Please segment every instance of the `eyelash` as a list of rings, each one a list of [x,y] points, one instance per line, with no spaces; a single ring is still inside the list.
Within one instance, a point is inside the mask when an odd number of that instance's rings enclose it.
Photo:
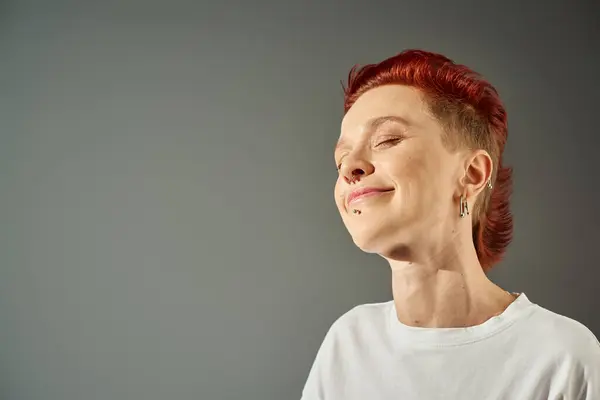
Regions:
[[[375,147],[379,147],[383,145],[392,145],[397,143],[401,141],[402,139],[403,138],[395,137],[393,138],[389,138],[379,142],[375,145]]]
[[[400,142],[405,138],[399,137],[392,137],[394,138],[389,138],[381,141],[374,145],[374,147],[378,147],[383,146],[388,147],[386,146],[391,146]],[[341,162],[336,165],[336,171],[340,171],[342,164]]]

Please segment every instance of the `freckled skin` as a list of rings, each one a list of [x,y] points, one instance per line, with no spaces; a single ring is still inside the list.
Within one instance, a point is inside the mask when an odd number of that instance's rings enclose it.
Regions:
[[[372,89],[361,96],[351,108],[343,119],[340,138],[347,146],[335,152],[336,162],[341,162],[341,172],[335,186],[335,200],[343,221],[357,246],[367,252],[390,256],[401,247],[408,246],[415,242],[430,242],[434,247],[444,243],[446,237],[451,236],[458,215],[456,199],[463,164],[460,152],[451,153],[444,146],[442,140],[443,130],[437,121],[430,115],[419,91],[405,86],[391,85]],[[392,193],[361,203],[359,207],[361,213],[359,217],[346,207],[345,196],[350,187],[343,178],[344,173],[357,168],[368,172],[362,176],[358,185],[393,187]],[[392,122],[383,124],[375,131],[366,128],[370,119],[389,115],[400,116],[409,120],[410,127]],[[393,145],[378,147],[373,145],[378,139],[399,134],[404,138]]]

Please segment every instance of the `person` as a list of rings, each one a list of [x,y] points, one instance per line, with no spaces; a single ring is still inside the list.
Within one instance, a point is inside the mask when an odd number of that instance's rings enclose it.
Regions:
[[[391,269],[393,301],[357,306],[337,319],[331,326],[319,348],[302,392],[302,400],[472,399],[543,399],[600,400],[600,344],[592,332],[581,323],[543,308],[521,293],[509,293],[491,281],[485,274],[501,260],[511,240],[513,225],[509,204],[512,170],[503,164],[503,152],[507,139],[507,114],[496,89],[478,73],[439,54],[420,50],[407,50],[381,62],[351,69],[344,91],[344,115],[334,157],[339,173],[334,192],[335,202],[354,243],[364,252],[377,254],[388,261]]]

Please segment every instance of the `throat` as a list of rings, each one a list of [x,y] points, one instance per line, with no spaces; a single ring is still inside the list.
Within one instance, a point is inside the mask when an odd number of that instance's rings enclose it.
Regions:
[[[483,291],[470,292],[463,287],[448,289],[439,292],[430,288],[421,288],[421,290],[410,291],[394,289],[394,299],[397,316],[399,321],[408,326],[428,328],[455,328],[475,326],[482,324],[488,320],[503,313],[510,304],[515,300],[515,296],[492,284],[493,288]]]

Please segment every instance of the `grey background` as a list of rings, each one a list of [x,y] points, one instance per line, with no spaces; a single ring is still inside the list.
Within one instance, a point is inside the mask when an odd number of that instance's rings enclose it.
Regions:
[[[331,151],[338,136],[342,107],[341,81],[353,64],[379,61],[408,47],[438,51],[483,73],[497,86],[507,105],[511,129],[505,159],[515,167],[515,239],[505,260],[490,276],[508,290],[526,292],[532,301],[585,323],[596,335],[600,335],[598,246],[599,240],[598,138],[599,37],[597,1],[498,2],[464,1],[328,1],[150,2],[116,1],[94,2],[1,2],[0,10],[0,399],[96,399],[297,399],[320,342],[333,320],[356,304],[390,300],[389,271],[384,261],[355,249],[334,207],[332,189],[336,174]]]

